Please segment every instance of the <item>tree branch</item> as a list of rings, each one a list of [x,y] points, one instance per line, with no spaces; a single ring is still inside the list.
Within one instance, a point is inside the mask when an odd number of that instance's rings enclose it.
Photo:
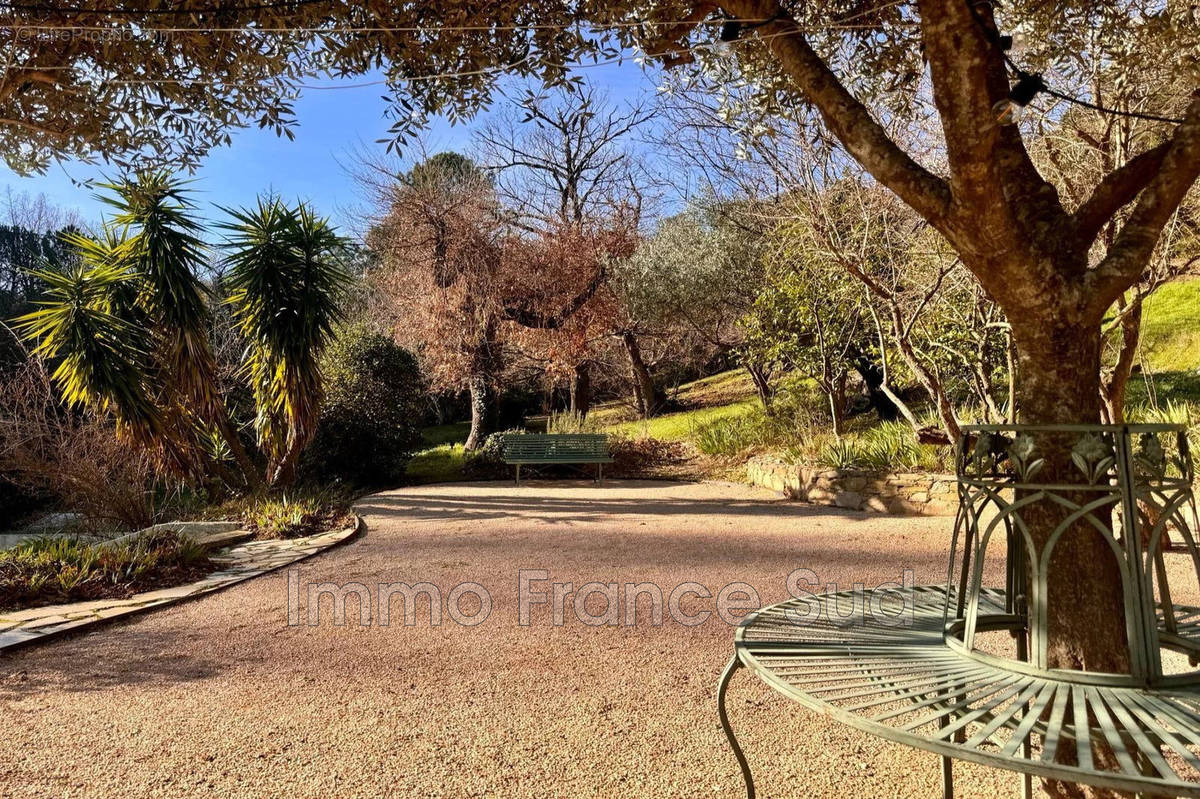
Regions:
[[[586,288],[554,313],[548,314],[533,310],[525,301],[503,306],[502,318],[528,328],[539,329],[558,329],[576,312],[593,297],[607,277],[606,267],[602,265]]]
[[[1144,152],[1131,159],[1119,168],[1107,174],[1074,213],[1072,219],[1078,239],[1083,246],[1090,246],[1104,226],[1118,210],[1134,200],[1160,172],[1165,157],[1171,146],[1171,142],[1164,143]]]
[[[794,20],[775,0],[726,0],[725,8],[743,18],[755,19],[779,18],[759,29],[772,36],[764,43],[776,57],[783,69],[816,107],[826,125],[846,149],[874,178],[894,192],[939,229],[943,229],[950,209],[951,196],[948,184],[919,164],[895,143],[862,102],[852,95],[811,46]]]
[[[63,131],[52,129],[26,120],[7,118],[0,118],[0,126],[15,126],[34,133],[38,133],[57,138],[64,138],[68,135]]]
[[[1085,273],[1084,286],[1091,312],[1099,318],[1122,292],[1139,279],[1146,267],[1164,227],[1176,210],[1200,173],[1200,93],[1189,104],[1182,122],[1176,127],[1157,173],[1145,186],[1134,209],[1102,261],[1096,268]]]

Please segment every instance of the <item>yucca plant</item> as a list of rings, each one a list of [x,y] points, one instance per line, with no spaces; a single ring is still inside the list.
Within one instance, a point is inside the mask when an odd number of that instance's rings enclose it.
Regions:
[[[196,275],[204,263],[204,249],[184,183],[163,172],[147,172],[101,185],[111,193],[98,197],[117,211],[96,239],[73,233],[66,238],[80,253],[81,266],[65,274],[45,269],[37,275],[51,287],[37,309],[16,322],[41,356],[59,362],[53,374],[66,401],[112,413],[120,428],[142,444],[157,449],[172,466],[185,473],[199,471],[208,457],[201,443],[207,426],[217,427],[250,488],[262,485],[216,390],[216,364],[208,342],[207,291]]]
[[[217,368],[208,337],[210,320],[207,289],[197,276],[205,264],[206,247],[199,235],[203,230],[192,214],[194,207],[186,189],[186,182],[161,171],[147,171],[119,181],[103,184],[112,194],[100,197],[117,212],[111,223],[133,232],[126,245],[125,262],[138,279],[136,305],[144,310],[155,339],[157,382],[163,389],[159,404],[173,409],[175,424],[193,452],[202,457],[213,450],[205,445],[210,426],[217,430],[250,488],[259,488],[262,483],[237,433],[217,389]]]
[[[52,375],[66,402],[112,412],[124,430],[143,440],[161,431],[161,417],[149,395],[145,376],[150,357],[141,328],[126,317],[118,300],[131,276],[123,267],[109,262],[113,241],[91,242],[94,252],[83,251],[81,263],[64,272],[47,269],[33,273],[48,286],[34,311],[14,321],[18,331],[35,342],[33,351],[42,358],[58,360]]]
[[[260,444],[270,459],[268,478],[272,484],[288,484],[294,479],[296,464],[302,450],[314,435],[324,394],[319,359],[333,337],[335,326],[340,319],[339,300],[351,278],[345,267],[346,242],[324,218],[317,217],[304,203],[290,208],[277,198],[260,198],[255,208],[227,211],[233,220],[221,226],[228,232],[225,288],[239,329],[247,342],[246,371],[256,399],[256,427]]]

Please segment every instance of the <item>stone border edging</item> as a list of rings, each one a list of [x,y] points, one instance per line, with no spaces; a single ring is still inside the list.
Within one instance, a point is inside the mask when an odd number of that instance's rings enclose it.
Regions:
[[[771,456],[759,456],[749,460],[746,465],[747,479],[753,484],[785,494],[789,498],[820,505],[881,513],[919,515],[954,515],[959,507],[954,475],[918,472],[906,473],[878,473],[796,465]]]
[[[103,599],[26,609],[0,615],[0,654],[33,644],[45,642],[104,623],[133,616],[157,608],[198,598],[301,561],[355,538],[366,529],[365,520],[355,513],[356,524],[339,531],[331,531],[297,539],[253,540],[235,545],[212,557],[222,568],[196,582],[142,593],[123,599]]]

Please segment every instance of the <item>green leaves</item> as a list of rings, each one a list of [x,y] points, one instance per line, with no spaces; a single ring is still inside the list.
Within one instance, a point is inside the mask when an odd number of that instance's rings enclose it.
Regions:
[[[211,406],[215,400],[213,388],[215,365],[207,339],[208,323],[207,290],[197,276],[205,264],[205,246],[198,235],[202,229],[191,215],[192,204],[185,189],[186,182],[160,171],[144,171],[119,181],[101,184],[113,193],[98,197],[117,211],[108,228],[131,231],[122,258],[139,279],[137,305],[145,311],[157,335],[161,370],[177,384],[181,392],[202,407]]]
[[[260,198],[255,209],[227,210],[233,221],[221,226],[228,232],[225,287],[237,324],[247,341],[246,368],[255,396],[257,409],[256,426],[261,442],[277,467],[289,468],[315,431],[323,394],[319,359],[341,317],[338,301],[351,280],[345,265],[347,244],[328,223],[303,204],[293,208],[274,198]]]
[[[70,233],[63,240],[79,254],[78,265],[67,270],[46,269],[35,273],[49,288],[36,310],[16,321],[23,336],[34,341],[36,354],[56,364],[53,375],[65,401],[112,414],[123,429],[183,474],[201,474],[232,457],[249,487],[261,483],[218,394],[215,361],[209,340],[209,291],[197,275],[205,264],[207,249],[183,182],[163,172],[144,172],[103,185],[110,192],[100,198],[117,212],[96,238]],[[257,209],[231,212],[227,284],[236,322],[248,343],[245,366],[257,400],[257,428],[276,473],[291,466],[315,431],[323,394],[319,359],[340,317],[338,302],[350,279],[344,264],[346,243],[327,222],[302,205],[293,209],[274,199],[260,201]]]
[[[149,357],[143,333],[136,321],[129,319],[122,297],[134,277],[119,261],[126,242],[112,241],[88,241],[81,264],[64,273],[48,269],[35,273],[49,288],[38,304],[38,309],[16,320],[16,327],[25,337],[35,341],[34,353],[48,360],[58,361],[52,375],[67,402],[112,411],[125,426],[143,430],[155,429],[160,419],[146,392],[145,370]]]

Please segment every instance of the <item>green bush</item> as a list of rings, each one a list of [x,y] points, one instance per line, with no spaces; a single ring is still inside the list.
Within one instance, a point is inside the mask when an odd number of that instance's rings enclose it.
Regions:
[[[344,329],[327,351],[322,362],[326,393],[317,433],[305,455],[304,475],[321,482],[343,481],[358,485],[378,485],[398,482],[403,476],[406,463],[423,441],[417,427],[422,412],[423,384],[415,357],[386,337],[357,324]]]
[[[246,501],[237,514],[248,529],[254,532],[259,539],[281,539],[301,537],[348,526],[351,521],[346,497],[326,491],[256,498]]]
[[[760,411],[742,416],[726,417],[702,423],[694,427],[690,436],[696,448],[705,454],[719,456],[733,456],[755,447],[768,443],[769,420]]]
[[[841,469],[853,469],[878,472],[919,470],[926,471],[942,471],[946,469],[950,449],[921,445],[909,425],[899,422],[886,422],[860,433],[848,435],[839,439],[825,440],[805,451],[792,453],[799,461],[812,460],[818,465]]]
[[[464,453],[463,474],[470,479],[492,479],[511,475],[512,467],[503,463],[503,438],[508,435],[527,433],[523,428],[515,428],[489,434],[479,448],[473,451]]]
[[[203,548],[187,537],[170,531],[155,531],[116,543],[94,543],[71,537],[45,537],[28,540],[0,554],[0,609],[24,607],[126,595],[143,590],[188,582],[197,579],[212,568]]]

